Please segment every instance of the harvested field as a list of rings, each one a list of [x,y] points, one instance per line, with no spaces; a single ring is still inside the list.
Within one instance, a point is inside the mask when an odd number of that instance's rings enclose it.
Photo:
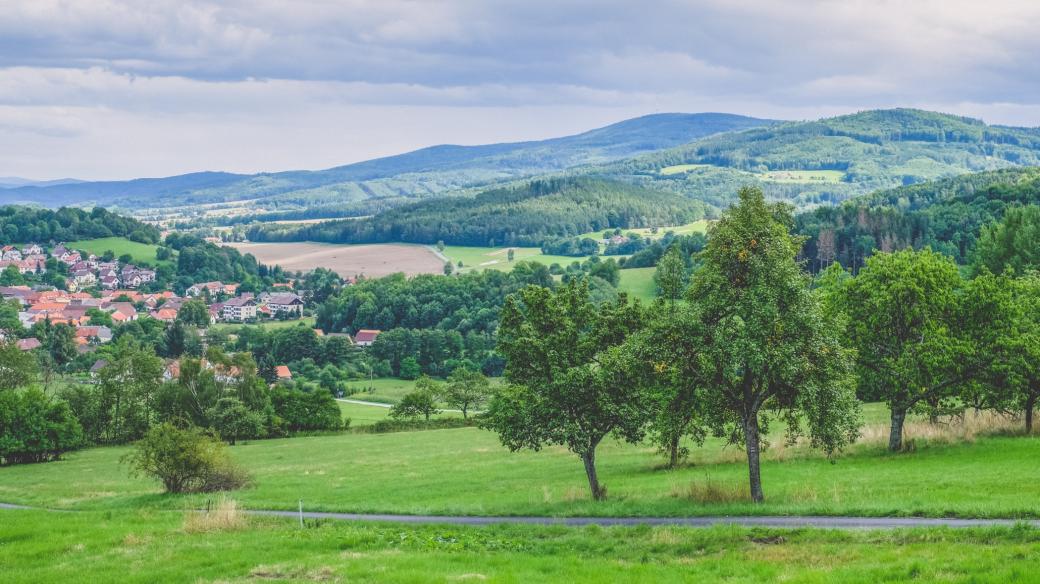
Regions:
[[[285,269],[293,271],[308,271],[321,267],[333,270],[343,277],[350,277],[363,274],[368,277],[378,277],[400,272],[410,275],[429,273],[442,273],[443,261],[430,249],[424,246],[399,244],[341,245],[306,242],[289,242],[285,243],[231,243],[225,244],[242,252],[252,254],[262,263],[281,266]]]

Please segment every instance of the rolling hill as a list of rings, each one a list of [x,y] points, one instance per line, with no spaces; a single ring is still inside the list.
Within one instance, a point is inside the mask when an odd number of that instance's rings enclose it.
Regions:
[[[656,114],[628,120],[573,136],[538,141],[472,146],[440,145],[394,156],[317,171],[295,171],[247,175],[219,172],[202,172],[170,177],[11,188],[0,191],[0,203],[33,203],[51,206],[91,204],[139,209],[253,200],[259,209],[290,209],[377,199],[426,197],[449,191],[562,170],[578,165],[600,163],[676,146],[713,134],[769,125],[776,122],[728,114],[705,113],[701,114]]]
[[[739,185],[758,184],[773,198],[787,200],[802,208],[835,203],[881,189],[913,184],[966,173],[1040,164],[1040,129],[988,125],[980,120],[912,109],[868,111],[810,122],[794,122],[707,137],[689,144],[604,165],[593,166],[580,170],[688,195],[720,207],[729,205]]]

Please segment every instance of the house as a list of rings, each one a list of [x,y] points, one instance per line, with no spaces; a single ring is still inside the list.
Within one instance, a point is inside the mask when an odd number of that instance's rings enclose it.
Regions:
[[[23,351],[29,351],[41,347],[42,343],[36,338],[30,337],[32,338],[21,339],[16,342],[16,346]]]
[[[224,320],[231,321],[243,321],[255,319],[257,316],[257,301],[250,295],[244,295],[230,299],[224,303],[221,313]]]
[[[139,268],[131,264],[124,266],[120,274],[120,278],[124,286],[131,288],[136,288],[146,283],[154,281],[157,273],[153,270]]]
[[[114,322],[128,322],[137,320],[138,316],[138,312],[131,302],[113,302],[107,308],[111,313],[112,318]]]
[[[217,281],[212,282],[198,283],[188,288],[185,292],[186,296],[197,297],[204,293],[208,293],[211,297],[221,294],[232,296],[236,294],[239,284],[227,284]]]
[[[290,369],[285,365],[279,365],[275,367],[275,375],[278,382],[292,381],[292,375]]]
[[[105,275],[101,277],[100,284],[103,289],[108,290],[113,290],[119,287],[120,283],[118,278],[113,275]]]
[[[88,269],[80,269],[72,272],[72,277],[78,286],[83,287],[90,287],[97,283],[97,278],[93,272]]]
[[[30,256],[41,255],[43,254],[43,250],[41,246],[35,243],[31,243],[22,248],[22,256]]]
[[[381,332],[380,330],[368,329],[361,329],[355,334],[354,341],[359,346],[366,347],[371,345]]]
[[[81,326],[76,329],[76,334],[77,338],[83,338],[89,341],[95,339],[100,343],[106,343],[111,341],[113,337],[111,329],[106,326]]]
[[[178,313],[177,309],[164,306],[157,310],[150,312],[150,317],[166,322],[173,322],[176,318]]]
[[[302,316],[304,302],[299,296],[293,293],[279,293],[270,295],[267,299],[266,305],[275,315],[284,314],[292,316],[297,318]]]
[[[107,360],[99,359],[93,364],[89,370],[89,373],[92,378],[96,378],[101,370],[108,364]]]
[[[21,261],[23,258],[23,253],[12,245],[7,245],[0,248],[0,259],[12,261]]]

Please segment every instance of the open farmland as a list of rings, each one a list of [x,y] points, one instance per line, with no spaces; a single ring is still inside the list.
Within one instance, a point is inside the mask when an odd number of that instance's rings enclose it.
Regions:
[[[278,265],[287,270],[296,271],[309,271],[319,267],[331,269],[343,277],[362,275],[369,277],[378,277],[400,272],[410,275],[442,272],[444,262],[431,250],[425,246],[398,244],[342,245],[305,242],[283,243],[232,243],[224,244],[253,255],[261,262],[270,265]]]
[[[162,263],[157,258],[157,252],[158,246],[154,245],[135,242],[123,237],[108,237],[104,238],[67,242],[65,246],[69,248],[94,254],[100,256],[109,251],[117,257],[124,255],[130,255],[133,262],[155,265]]]

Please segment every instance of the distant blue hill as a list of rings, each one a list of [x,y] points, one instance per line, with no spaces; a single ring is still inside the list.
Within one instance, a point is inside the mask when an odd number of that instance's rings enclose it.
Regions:
[[[9,185],[0,191],[0,203],[31,203],[54,207],[65,205],[115,205],[128,208],[165,207],[276,197],[280,205],[315,206],[371,199],[426,197],[444,192],[563,170],[581,165],[604,163],[686,144],[710,135],[772,125],[774,121],[721,113],[682,114],[671,113],[643,116],[575,135],[545,140],[472,146],[439,145],[403,154],[317,171],[294,171],[248,175],[219,172],[201,172],[162,178],[145,178],[123,181],[75,182],[60,184]]]

